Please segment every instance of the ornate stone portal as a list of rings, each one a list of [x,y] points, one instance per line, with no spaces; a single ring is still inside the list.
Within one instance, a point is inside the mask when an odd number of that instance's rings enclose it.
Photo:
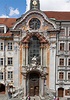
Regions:
[[[23,83],[25,83],[24,86],[25,87],[26,87],[24,90],[24,97],[25,97],[29,94],[31,96],[35,96],[35,95],[39,96],[44,97],[44,86],[45,82],[44,84],[46,77],[47,73],[44,72],[44,68],[40,65],[38,65],[38,62],[36,57],[35,55],[32,59],[32,63],[31,64],[27,66],[23,66],[23,72],[22,70],[23,77],[25,82]],[[46,71],[46,68],[45,69]]]
[[[52,55],[52,53],[53,55],[52,50],[50,47],[51,44],[55,45],[56,43],[56,32],[58,32],[56,28],[56,24],[52,21],[47,18],[47,16],[40,11],[38,10],[40,9],[34,9],[36,8],[35,4],[36,2],[34,1],[40,1],[38,0],[32,0],[30,0],[35,2],[33,2],[34,6],[32,6],[31,11],[27,12],[24,16],[17,20],[20,20],[15,24],[13,28],[14,30],[18,30],[18,28],[21,29],[20,36],[20,43],[22,46],[22,53],[20,53],[21,57],[20,55],[20,62],[21,62],[20,66],[22,66],[21,73],[22,71],[22,82],[24,89],[24,97],[25,99],[27,95],[33,96],[37,95],[38,96],[42,99],[45,99],[47,94],[48,99],[49,98],[51,98],[50,96],[50,92],[47,93],[47,91],[50,89],[45,90],[45,84],[49,87],[49,82],[50,78],[49,80],[50,73],[49,75],[50,71],[50,61],[52,65],[53,62],[53,66],[51,65],[52,68],[55,67],[55,61],[54,63],[52,59],[55,59],[55,55],[54,53],[54,56],[51,56],[50,57],[50,52],[51,54]],[[54,72],[53,75],[54,77]],[[55,51],[54,52],[55,53]]]

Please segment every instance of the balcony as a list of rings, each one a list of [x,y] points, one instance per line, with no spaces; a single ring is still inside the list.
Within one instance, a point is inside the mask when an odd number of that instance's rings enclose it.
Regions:
[[[25,74],[31,71],[39,71],[41,73],[44,71],[42,66],[41,65],[37,66],[27,65],[29,66],[22,66],[22,72],[20,73]]]
[[[61,88],[62,87],[65,85],[64,80],[58,80],[57,86],[58,84]]]
[[[58,50],[58,55],[70,56],[68,55],[70,55],[70,51],[66,50],[68,51],[65,50],[61,51],[62,50]]]

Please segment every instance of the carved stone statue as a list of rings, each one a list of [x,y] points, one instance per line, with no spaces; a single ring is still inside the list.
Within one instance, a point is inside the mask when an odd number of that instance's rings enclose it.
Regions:
[[[36,61],[37,59],[35,55],[32,59],[32,61]]]
[[[37,65],[37,59],[35,55],[32,59],[32,65],[33,67]]]

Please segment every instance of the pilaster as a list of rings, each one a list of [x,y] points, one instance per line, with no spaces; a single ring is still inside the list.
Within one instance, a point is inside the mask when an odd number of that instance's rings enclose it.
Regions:
[[[41,96],[44,97],[44,77],[42,77],[41,80]]]
[[[22,73],[21,75],[22,67],[22,55],[23,57],[22,52],[22,44],[20,44],[20,84],[22,84]]]
[[[24,89],[24,98],[26,98],[26,75],[27,74],[23,75],[24,83],[23,81]]]

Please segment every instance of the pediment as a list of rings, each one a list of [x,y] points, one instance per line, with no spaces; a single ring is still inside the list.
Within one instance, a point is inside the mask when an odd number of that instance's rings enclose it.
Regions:
[[[43,11],[37,10],[31,10],[33,11],[29,11],[22,16],[20,17],[22,18],[19,18],[13,27],[13,29],[21,29],[26,31],[29,30],[30,26],[29,28],[29,22],[31,19],[32,18],[38,18],[41,22],[41,26],[40,30],[46,30],[50,28],[52,28],[56,29],[57,27],[55,23],[48,18],[45,14],[46,13],[41,12]]]
[[[31,33],[29,34],[28,34],[22,39],[22,43],[29,43],[29,41],[32,36],[36,36],[40,41],[40,43],[48,43],[49,45],[49,41],[47,41],[45,37],[38,33],[35,34]]]

